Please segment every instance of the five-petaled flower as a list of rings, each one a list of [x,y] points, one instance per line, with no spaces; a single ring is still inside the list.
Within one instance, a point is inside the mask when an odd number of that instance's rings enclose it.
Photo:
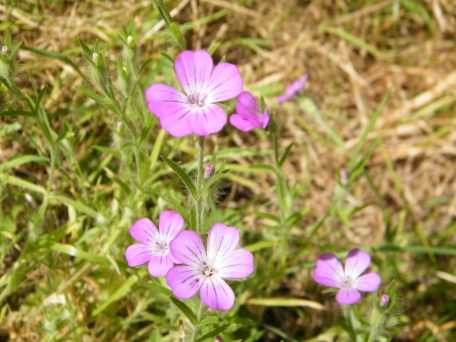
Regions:
[[[237,98],[236,107],[236,111],[230,118],[230,123],[235,127],[244,132],[248,132],[254,129],[259,128],[266,128],[268,124],[269,120],[269,114],[266,112],[260,113],[257,102],[255,98],[250,92],[244,91]]]
[[[366,271],[370,264],[371,260],[370,256],[365,252],[355,249],[348,253],[345,263],[345,267],[343,267],[335,255],[330,253],[322,255],[317,262],[313,274],[313,279],[321,285],[334,288],[339,288],[336,299],[339,304],[346,305],[357,303],[361,298],[361,292],[375,292],[379,287],[381,283],[381,279],[378,273],[372,272],[361,275]]]
[[[285,91],[282,95],[277,97],[277,101],[278,103],[282,103],[290,100],[294,98],[299,92],[303,90],[306,84],[308,79],[308,75],[306,74],[305,74],[288,86]]]
[[[149,110],[159,118],[162,128],[174,137],[180,137],[193,134],[200,136],[206,136],[210,134],[219,132],[227,122],[227,116],[223,109],[215,103],[226,101],[236,97],[242,92],[243,84],[238,68],[234,65],[227,63],[220,63],[214,67],[213,61],[210,55],[204,50],[184,51],[177,56],[174,67],[176,77],[183,91],[183,93],[165,84],[154,84],[145,90],[145,94]]]
[[[126,260],[129,266],[139,266],[148,263],[148,270],[151,275],[156,277],[165,276],[174,264],[174,260],[170,251],[170,243],[184,227],[184,221],[179,213],[172,211],[165,211],[161,213],[159,220],[159,229],[147,218],[140,219],[133,224],[129,231],[136,243],[128,247],[125,253]]]
[[[235,297],[233,291],[224,279],[231,280],[241,280],[251,275],[254,270],[254,262],[252,253],[237,246],[240,238],[238,229],[220,224],[215,224],[209,232],[206,252],[201,237],[196,233],[189,230],[182,231],[171,243],[171,250],[177,264],[167,273],[166,278],[168,284],[177,298],[182,300],[191,298],[199,291],[201,301],[211,309],[227,311],[234,305]]]

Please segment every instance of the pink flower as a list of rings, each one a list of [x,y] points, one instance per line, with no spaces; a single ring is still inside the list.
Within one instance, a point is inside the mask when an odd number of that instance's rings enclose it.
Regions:
[[[282,103],[290,100],[296,96],[300,91],[304,89],[305,86],[308,79],[308,75],[306,74],[301,77],[295,81],[289,86],[287,87],[285,91],[281,96],[277,97],[277,101],[278,103]]]
[[[214,66],[211,56],[204,50],[181,52],[176,59],[174,68],[176,77],[183,91],[183,93],[165,84],[154,84],[145,90],[145,94],[149,110],[159,118],[162,128],[175,137],[180,137],[192,134],[203,136],[218,132],[225,126],[227,119],[226,114],[222,108],[216,104],[236,97],[242,91],[243,85],[238,68],[234,64],[222,63]]]
[[[249,276],[254,270],[254,262],[252,253],[244,249],[238,248],[239,238],[239,231],[235,228],[226,226],[222,224],[215,224],[208,233],[207,251],[205,250],[201,237],[193,231],[185,230],[180,233],[171,244],[171,251],[178,264],[171,269],[166,276],[167,282],[176,297],[182,300],[191,298],[198,292],[203,303],[211,309],[227,311],[234,305],[235,296],[231,288],[224,280],[240,280]]]
[[[244,91],[237,97],[236,108],[236,113],[230,117],[230,123],[235,127],[244,132],[247,132],[257,128],[266,128],[268,124],[269,120],[269,115],[267,112],[259,113],[259,109],[255,98],[250,92]]]
[[[375,292],[379,287],[381,283],[381,279],[378,273],[372,272],[361,275],[369,267],[371,260],[370,256],[366,253],[357,249],[350,251],[347,257],[344,269],[334,254],[329,253],[321,256],[317,262],[313,274],[313,279],[319,284],[328,287],[339,288],[336,299],[339,304],[346,305],[357,303],[361,298],[360,292]]]
[[[151,275],[157,277],[164,276],[174,264],[174,260],[170,252],[170,243],[184,227],[184,221],[179,213],[172,211],[165,211],[161,213],[159,220],[159,231],[156,227],[149,219],[145,218],[140,219],[133,224],[129,231],[133,239],[138,242],[128,247],[125,253],[125,257],[130,267],[139,266],[148,263],[148,270]]]

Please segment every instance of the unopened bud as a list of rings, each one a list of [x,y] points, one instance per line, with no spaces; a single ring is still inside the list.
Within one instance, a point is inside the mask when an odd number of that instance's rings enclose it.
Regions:
[[[126,40],[127,44],[130,45],[131,45],[133,41],[133,37],[130,35],[129,35]]]
[[[93,52],[92,55],[92,60],[95,64],[96,63],[98,62],[99,54],[97,52]]]
[[[380,298],[380,306],[383,307],[387,306],[390,300],[390,299],[389,295],[385,294],[382,294]]]
[[[8,47],[6,45],[2,45],[1,49],[1,53],[6,55],[8,52]]]
[[[207,179],[211,177],[214,173],[215,172],[215,168],[214,165],[210,164],[207,164],[205,167],[204,174],[204,178]]]

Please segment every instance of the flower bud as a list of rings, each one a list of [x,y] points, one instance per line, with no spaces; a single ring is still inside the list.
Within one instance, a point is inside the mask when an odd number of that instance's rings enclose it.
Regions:
[[[390,300],[390,299],[389,295],[385,294],[382,294],[380,298],[380,306],[383,307],[387,306]]]
[[[215,170],[215,169],[214,165],[210,164],[208,164],[205,166],[204,173],[204,179],[208,179],[209,178],[214,174]]]

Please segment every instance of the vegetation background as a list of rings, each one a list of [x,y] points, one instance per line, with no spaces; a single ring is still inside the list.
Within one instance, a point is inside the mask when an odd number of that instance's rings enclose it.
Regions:
[[[268,133],[243,134],[230,127],[209,139],[210,160],[221,170],[210,222],[220,220],[241,228],[244,243],[255,253],[257,272],[249,281],[236,285],[238,307],[226,316],[212,316],[226,340],[303,341],[347,340],[340,323],[343,314],[332,296],[312,282],[309,271],[318,255],[329,250],[341,254],[357,246],[369,251],[384,281],[381,291],[393,296],[395,309],[387,314],[396,320],[378,333],[393,336],[395,341],[456,341],[456,3],[452,0],[237,0],[183,0],[165,2],[189,49],[210,48],[217,60],[223,58],[239,65],[247,88],[264,97],[269,109],[282,128],[280,145],[294,144],[283,167],[288,182],[287,197],[294,214],[286,232],[290,244],[283,250],[274,242],[281,233],[276,214],[281,210],[275,195],[275,177],[266,165],[271,159],[271,145]],[[153,81],[173,82],[172,59],[179,49],[152,1],[50,0],[0,1],[1,62],[0,114],[0,341],[177,341],[184,335],[187,320],[161,281],[151,280],[144,270],[127,268],[122,254],[131,241],[127,231],[132,222],[143,215],[155,219],[162,208],[174,208],[186,215],[185,189],[160,155],[168,157],[192,173],[196,152],[193,139],[173,139],[161,131],[145,107],[142,90]],[[289,83],[307,72],[310,79],[303,93],[294,100],[278,106],[275,99]],[[378,297],[370,294],[359,306],[361,316]],[[279,265],[273,260],[278,253],[285,256]]]

